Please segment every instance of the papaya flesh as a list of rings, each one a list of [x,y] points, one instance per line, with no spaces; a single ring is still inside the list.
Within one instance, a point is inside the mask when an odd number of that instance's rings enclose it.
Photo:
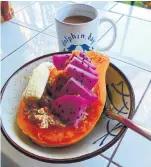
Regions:
[[[17,119],[17,123],[20,129],[36,143],[40,145],[40,146],[49,147],[58,147],[67,146],[76,143],[88,135],[95,126],[99,119],[103,111],[104,106],[106,99],[106,82],[105,80],[106,76],[106,72],[109,65],[109,58],[102,55],[102,54],[92,51],[90,51],[85,53],[96,67],[96,73],[97,71],[99,75],[98,77],[98,81],[93,90],[93,93],[97,94],[98,100],[94,102],[87,108],[86,112],[88,113],[87,117],[79,122],[78,128],[76,128],[72,125],[66,125],[68,126],[62,128],[60,127],[50,127],[47,129],[42,129],[37,125],[33,124],[28,120],[27,115],[25,111],[26,106],[23,100],[21,100],[18,110]],[[50,72],[50,76],[56,76],[57,71],[55,68]],[[76,54],[75,55],[79,53],[78,51],[74,51],[73,54]]]

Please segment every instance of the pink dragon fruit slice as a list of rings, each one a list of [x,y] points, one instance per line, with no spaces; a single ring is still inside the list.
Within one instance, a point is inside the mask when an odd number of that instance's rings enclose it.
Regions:
[[[70,64],[74,65],[88,72],[89,72],[94,75],[98,76],[98,73],[94,70],[87,64],[82,61],[79,61],[81,60],[76,57],[72,57],[74,58],[70,61]]]
[[[83,58],[79,56],[76,57],[81,60],[83,62],[88,65],[94,70],[97,68],[90,62]]]
[[[68,73],[69,77],[72,77],[76,79],[77,80],[86,87],[90,90],[92,89],[97,82],[98,80],[97,76],[94,75],[86,71],[84,71],[84,70],[77,67],[71,64],[68,64],[66,68],[65,67],[65,71],[67,71],[67,75]]]
[[[58,70],[62,70],[66,67],[65,66],[64,67],[65,63],[72,54],[62,54],[58,55],[54,55],[52,58],[53,63],[57,69]]]
[[[97,100],[97,96],[91,92],[91,91],[86,88],[83,88],[85,87],[81,84],[80,83],[80,82],[76,80],[72,77],[72,79],[71,77],[61,90],[58,94],[58,96],[69,95],[67,94],[72,95],[78,95],[78,94],[82,97],[88,100],[89,103],[91,103]]]
[[[52,58],[53,63],[57,69],[58,70],[63,70],[65,67],[65,63],[72,54],[62,54],[58,55],[54,55]],[[96,68],[94,65],[83,57],[77,56],[77,58],[81,60],[83,62],[89,65],[89,67],[90,67],[95,70]]]
[[[72,124],[76,127],[77,127],[79,122],[82,118],[84,113],[87,108],[88,104],[88,101],[85,99],[79,96],[73,95],[65,95],[58,98],[54,101],[52,103],[52,109],[53,113],[68,124]]]
[[[82,52],[80,52],[79,55],[81,57],[89,62],[91,62],[89,58]]]

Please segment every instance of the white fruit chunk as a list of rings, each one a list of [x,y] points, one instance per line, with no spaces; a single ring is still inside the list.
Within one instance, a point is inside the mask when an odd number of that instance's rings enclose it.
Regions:
[[[26,88],[25,89],[22,96],[23,96],[23,99],[40,99],[43,93],[46,86],[47,82],[50,72],[51,68],[53,68],[53,64],[48,62],[43,62],[45,63],[41,63],[38,67],[34,69],[31,77]]]

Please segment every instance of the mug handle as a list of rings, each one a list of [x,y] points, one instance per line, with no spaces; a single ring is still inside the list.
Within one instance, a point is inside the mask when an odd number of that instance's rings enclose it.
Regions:
[[[98,48],[102,51],[105,51],[111,48],[113,45],[116,39],[117,33],[117,29],[115,23],[110,19],[106,18],[102,18],[101,20],[100,18],[100,24],[102,24],[104,22],[108,22],[112,25],[114,33],[113,34],[112,40],[111,41],[108,46],[107,46],[103,48]]]

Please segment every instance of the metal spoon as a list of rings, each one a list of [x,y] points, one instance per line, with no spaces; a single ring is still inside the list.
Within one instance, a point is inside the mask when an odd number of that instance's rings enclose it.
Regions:
[[[143,136],[149,140],[151,141],[151,129],[150,129],[135,122],[127,118],[122,117],[124,116],[119,115],[112,111],[113,110],[113,106],[111,104],[109,105],[108,106],[107,101],[104,108],[104,113],[108,116],[109,116],[114,119],[120,122],[124,125],[126,126],[137,133]]]

